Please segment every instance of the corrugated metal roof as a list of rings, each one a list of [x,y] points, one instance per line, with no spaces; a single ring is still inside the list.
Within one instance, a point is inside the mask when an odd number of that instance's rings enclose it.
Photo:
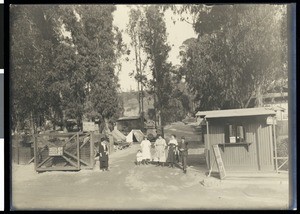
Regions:
[[[275,115],[276,113],[272,108],[262,107],[260,108],[253,108],[237,109],[219,110],[209,111],[197,112],[196,116],[205,116],[205,118],[212,118],[231,117],[235,117],[250,116],[269,115]]]

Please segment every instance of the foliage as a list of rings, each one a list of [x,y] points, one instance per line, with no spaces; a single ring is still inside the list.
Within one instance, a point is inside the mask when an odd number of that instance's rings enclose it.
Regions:
[[[18,5],[11,7],[11,48],[12,92],[13,98],[12,106],[13,128],[16,128],[15,122],[22,124],[25,119],[30,119],[31,124],[41,125],[47,119],[51,119],[55,123],[74,117],[80,125],[83,118],[99,117],[103,121],[109,122],[116,114],[122,113],[122,107],[118,97],[118,79],[114,69],[120,68],[118,60],[124,51],[121,32],[112,25],[114,6],[98,5],[57,5],[53,6],[45,5],[35,5],[25,6]]]
[[[167,43],[166,25],[163,18],[164,14],[158,6],[148,6],[144,8],[144,12],[145,18],[141,22],[141,34],[143,49],[149,58],[151,63],[150,67],[152,74],[153,79],[149,83],[150,93],[154,94],[154,105],[157,110],[159,117],[161,126],[165,124],[165,111],[169,102],[170,96],[172,89],[170,72],[171,64],[167,63],[168,53],[170,51],[170,47]]]
[[[67,29],[71,31],[74,45],[78,52],[82,67],[81,69],[85,71],[86,75],[86,81],[90,88],[90,92],[88,91],[89,100],[93,103],[93,108],[97,111],[99,119],[103,122],[112,118],[117,111],[119,106],[118,107],[119,100],[117,95],[118,81],[116,75],[115,77],[114,69],[116,65],[116,55],[120,52],[113,51],[122,49],[122,43],[120,35],[117,29],[115,29],[117,33],[114,36],[112,21],[113,20],[112,13],[116,8],[113,6],[79,6],[75,8],[81,22],[77,24],[73,24],[75,18],[68,18],[65,23]]]
[[[55,104],[52,99],[51,101],[52,95],[48,90],[42,90],[47,83],[47,77],[45,74],[48,72],[52,72],[53,60],[54,55],[53,50],[58,44],[57,27],[56,22],[52,20],[53,15],[52,15],[57,8],[56,6],[47,7],[29,6],[31,7],[25,6],[15,5],[11,7],[11,72],[12,100],[11,104],[12,114],[12,128],[23,128],[24,122],[26,119],[30,119],[31,123],[31,129],[36,129],[35,124],[39,124],[43,122],[44,117],[50,114],[50,109]]]
[[[127,32],[129,35],[131,39],[131,48],[132,46],[134,50],[135,64],[135,70],[129,75],[134,76],[134,77],[137,81],[138,85],[138,97],[139,109],[139,113],[142,113],[144,111],[143,106],[143,93],[144,87],[147,81],[147,78],[145,74],[145,67],[147,66],[149,58],[144,56],[143,53],[142,49],[143,47],[141,35],[142,34],[141,29],[141,25],[142,21],[144,18],[141,7],[137,7],[135,8],[131,8],[129,16],[129,23],[127,26]]]
[[[197,18],[194,28],[198,35],[198,39],[191,39],[182,45],[186,48],[182,53],[182,62],[181,75],[185,77],[188,84],[199,102],[199,108],[205,110],[223,108],[242,108],[247,107],[251,98],[256,97],[258,106],[262,104],[262,94],[268,90],[268,86],[277,79],[287,79],[287,61],[286,8],[281,5],[253,5],[214,5],[205,10],[199,10]]]
[[[167,6],[157,6],[150,6],[136,7],[131,9],[129,23],[127,31],[131,38],[131,45],[134,49],[136,66],[135,78],[142,87],[146,86],[149,94],[153,96],[155,112],[159,119],[159,124],[165,125],[165,124],[183,119],[189,110],[190,110],[189,101],[183,91],[176,86],[181,82],[176,79],[176,70],[171,63],[167,63],[168,53],[171,49],[167,42],[166,25],[164,19],[164,12]],[[151,71],[152,77],[148,79],[145,74],[145,69],[147,65]]]

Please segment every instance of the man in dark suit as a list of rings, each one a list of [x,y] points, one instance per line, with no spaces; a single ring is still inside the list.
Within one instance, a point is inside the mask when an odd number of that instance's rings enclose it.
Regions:
[[[104,170],[108,171],[108,157],[109,153],[108,149],[107,142],[106,138],[101,138],[101,141],[99,145],[99,158],[100,170],[104,171]]]
[[[188,149],[187,144],[189,144],[185,141],[185,137],[184,136],[181,138],[181,142],[180,147],[179,149],[181,153],[182,163],[183,172],[186,173],[187,163]]]

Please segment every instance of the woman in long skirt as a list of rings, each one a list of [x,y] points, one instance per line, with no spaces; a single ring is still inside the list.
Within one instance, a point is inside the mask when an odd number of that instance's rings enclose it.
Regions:
[[[171,137],[171,140],[169,141],[168,148],[168,158],[167,160],[169,164],[170,165],[168,166],[173,168],[175,163],[177,162],[176,155],[178,152],[178,143],[176,139],[176,135],[173,134]]]
[[[155,155],[157,163],[157,166],[162,165],[160,166],[164,166],[164,164],[166,161],[166,157],[165,150],[167,146],[166,141],[162,138],[163,137],[159,135],[158,138],[155,143],[155,149],[156,153]]]
[[[108,171],[108,153],[109,155],[108,149],[107,142],[105,138],[101,138],[101,142],[99,146],[99,158],[100,170],[104,171],[104,170]]]

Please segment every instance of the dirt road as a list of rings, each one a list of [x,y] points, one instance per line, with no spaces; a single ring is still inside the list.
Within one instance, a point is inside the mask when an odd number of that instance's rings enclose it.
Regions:
[[[33,165],[22,166],[18,165],[13,165],[13,205],[14,209],[26,210],[31,209],[72,209],[89,210],[106,209],[110,210],[121,209],[227,209],[233,208],[238,209],[287,209],[288,187],[286,184],[280,184],[264,183],[263,185],[245,182],[243,183],[220,183],[216,178],[211,178],[212,185],[208,186],[199,184],[205,179],[205,166],[199,155],[189,156],[189,163],[188,174],[183,174],[180,168],[156,167],[155,165],[135,166],[134,162],[135,158],[135,154],[139,146],[134,144],[131,148],[117,152],[111,155],[110,160],[110,172],[102,172],[98,170],[98,161],[94,170],[82,170],[78,172],[54,172],[36,173],[33,168]]]

